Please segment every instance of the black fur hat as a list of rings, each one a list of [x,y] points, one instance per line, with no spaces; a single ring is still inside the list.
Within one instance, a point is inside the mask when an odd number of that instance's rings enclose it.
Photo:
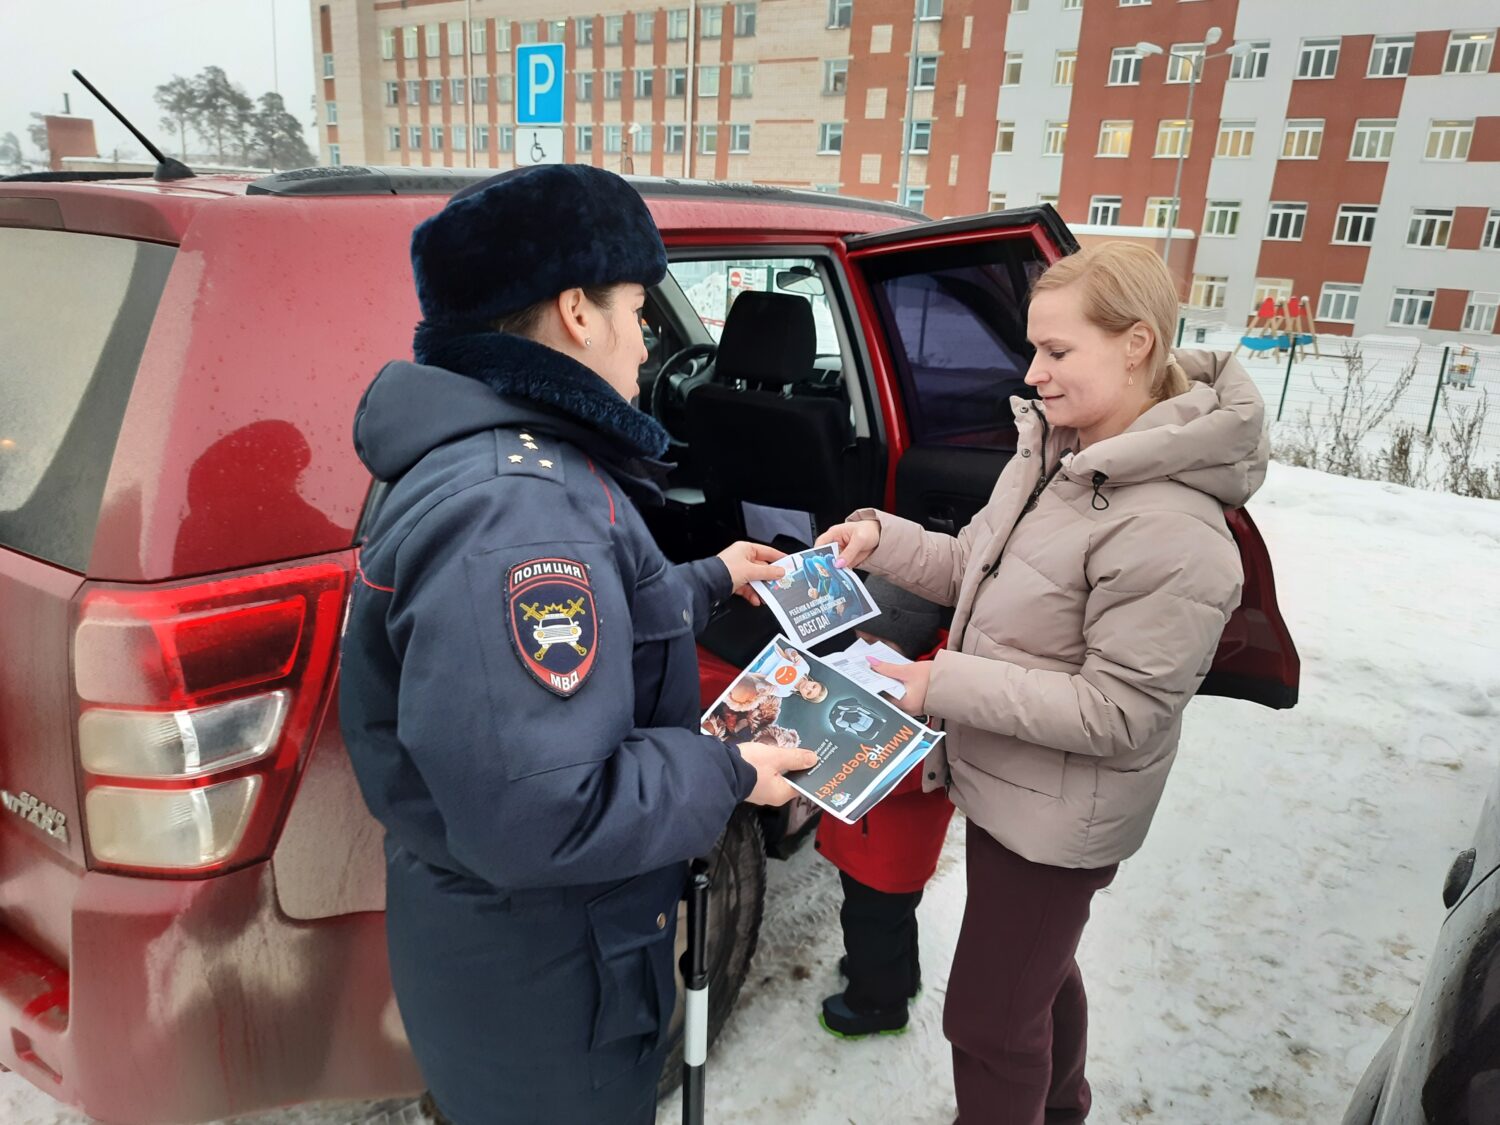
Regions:
[[[411,253],[420,307],[428,325],[480,327],[572,288],[637,282],[649,288],[662,280],[667,268],[665,249],[655,224],[640,194],[617,174],[587,165],[551,164],[514,169],[457,192],[442,210],[419,225],[412,235]]]

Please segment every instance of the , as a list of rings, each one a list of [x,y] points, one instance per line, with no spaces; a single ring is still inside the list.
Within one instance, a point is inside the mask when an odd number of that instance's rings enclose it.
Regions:
[[[406,352],[418,313],[407,260],[412,228],[483,171],[345,166],[246,178],[0,180],[0,426],[0,608],[29,628],[0,633],[0,769],[10,798],[0,816],[0,885],[29,889],[0,902],[0,1062],[58,1098],[112,1123],[203,1122],[311,1100],[396,1096],[419,1090],[418,1072],[391,1022],[379,829],[365,811],[337,732],[335,655],[364,527],[383,500],[353,450],[350,423],[375,357]],[[673,269],[646,301],[650,357],[640,372],[641,401],[675,436],[678,468],[651,528],[670,558],[696,557],[742,536],[748,505],[800,511],[823,527],[866,504],[956,533],[983,504],[1016,443],[1010,404],[1030,359],[1023,314],[1027,277],[1075,245],[1055,210],[1036,206],[931,223],[904,207],[809,192],[643,179],[636,182],[663,233]],[[718,849],[708,920],[711,1028],[723,1026],[748,968],[763,906],[765,853],[796,847],[808,810],[737,813]],[[1299,659],[1277,607],[1271,561],[1253,521],[1229,514],[1246,572],[1244,603],[1228,624],[1204,691],[1286,708],[1297,700]],[[714,700],[775,630],[770,614],[744,603],[711,622],[700,645],[702,699]],[[592,623],[549,595],[523,633],[565,677],[590,647]]]

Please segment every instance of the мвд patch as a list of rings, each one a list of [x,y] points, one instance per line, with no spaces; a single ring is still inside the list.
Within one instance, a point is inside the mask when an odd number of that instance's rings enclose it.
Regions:
[[[511,637],[523,666],[545,687],[561,697],[570,697],[581,688],[594,668],[598,631],[597,612],[586,566],[577,561],[563,558],[539,558],[512,567],[507,575],[506,588]]]

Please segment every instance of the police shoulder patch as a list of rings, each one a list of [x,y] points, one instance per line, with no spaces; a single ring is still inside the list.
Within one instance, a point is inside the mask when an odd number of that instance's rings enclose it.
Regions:
[[[511,637],[523,666],[540,684],[561,697],[570,697],[582,687],[594,668],[598,633],[597,610],[586,566],[575,560],[563,558],[539,558],[511,567],[506,578],[506,593]]]

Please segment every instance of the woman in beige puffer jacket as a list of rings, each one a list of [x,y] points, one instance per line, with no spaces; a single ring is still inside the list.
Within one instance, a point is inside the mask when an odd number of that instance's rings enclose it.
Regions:
[[[819,541],[840,543],[842,564],[862,566],[924,597],[955,608],[948,645],[932,662],[876,669],[909,682],[905,706],[940,721],[948,736],[926,768],[928,788],[944,785],[967,818],[968,901],[944,1009],[962,1125],[1036,1125],[1084,1121],[1091,1101],[1084,1073],[1086,1001],[1074,955],[1092,897],[1142,843],[1176,753],[1183,710],[1210,667],[1223,626],[1239,601],[1243,570],[1223,509],[1243,505],[1264,478],[1267,453],[1263,402],[1245,371],[1229,355],[1168,348],[1178,309],[1175,288],[1161,261],[1140,246],[1111,242],[1057,262],[1034,287],[1027,333],[1037,351],[1025,381],[1038,389],[1039,401],[1013,400],[1019,444],[984,510],[955,538],[874,509],[861,509]]]

